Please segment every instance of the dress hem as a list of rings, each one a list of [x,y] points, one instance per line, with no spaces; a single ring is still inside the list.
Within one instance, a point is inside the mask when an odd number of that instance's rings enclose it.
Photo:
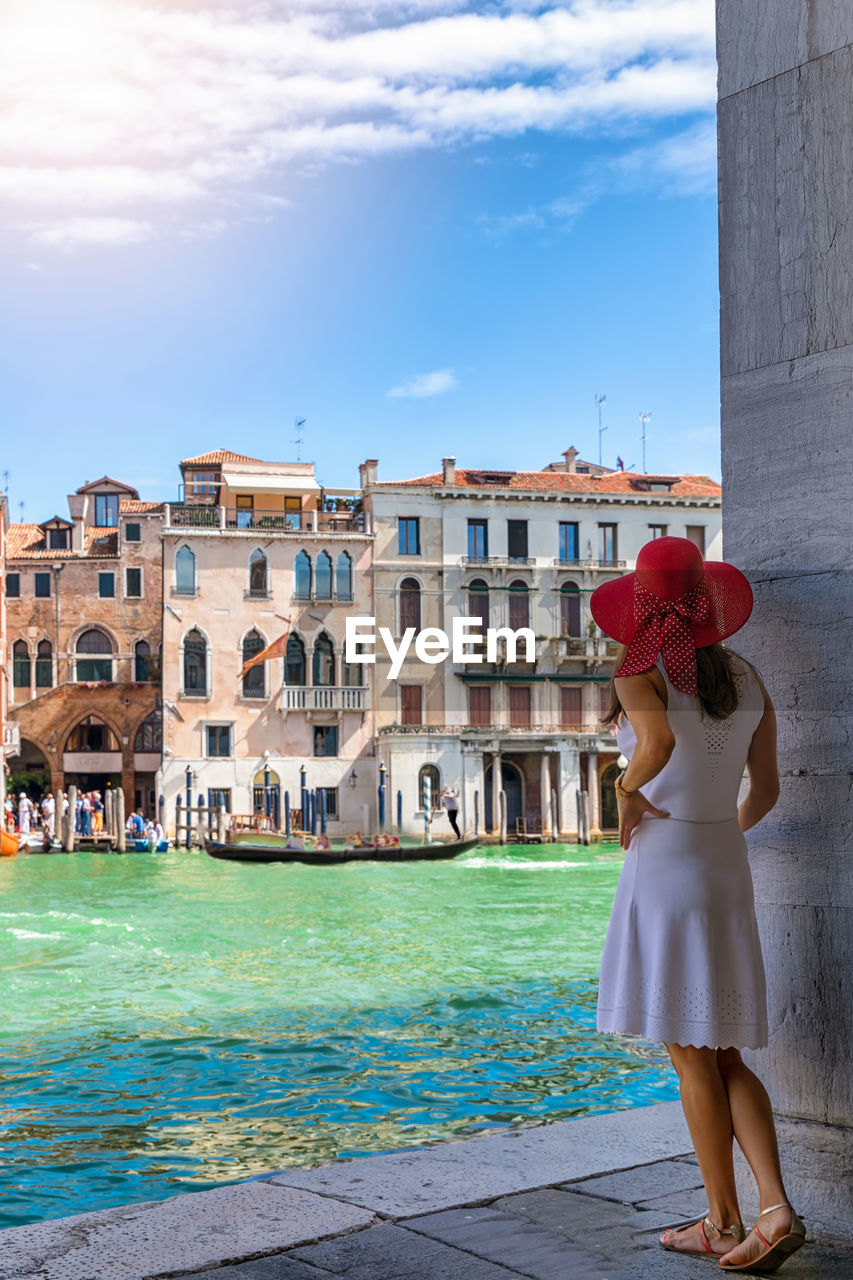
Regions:
[[[600,1034],[628,1035],[635,1036],[652,1043],[677,1044],[686,1047],[724,1049],[761,1049],[768,1044],[767,1030],[759,1024],[742,1024],[714,1023],[686,1020],[668,1020],[645,1014],[641,1018],[633,1017],[625,1010],[598,1010],[597,1029]]]

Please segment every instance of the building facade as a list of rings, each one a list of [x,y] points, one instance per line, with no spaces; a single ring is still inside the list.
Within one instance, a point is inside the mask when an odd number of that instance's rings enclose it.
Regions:
[[[600,724],[617,646],[600,634],[589,613],[589,596],[599,583],[633,568],[640,546],[657,535],[689,536],[711,560],[721,556],[720,486],[708,477],[643,475],[587,464],[570,448],[562,461],[532,473],[458,469],[453,458],[443,459],[441,472],[398,482],[379,481],[375,459],[361,465],[366,507],[374,532],[374,598],[377,627],[386,626],[398,641],[407,628],[437,628],[450,636],[455,619],[476,617],[484,627],[531,630],[533,650],[512,652],[499,636],[492,657],[479,645],[480,662],[420,661],[409,655],[395,680],[389,657],[378,648],[373,669],[377,746],[393,805],[401,803],[404,828],[413,833],[424,829],[427,779],[434,806],[439,789],[447,784],[457,792],[465,831],[496,835],[500,828],[499,793],[504,791],[506,832],[572,840],[577,836],[577,791],[588,792],[592,839],[618,826],[613,782],[618,771],[615,735]]]
[[[8,760],[19,752],[19,727],[8,720],[8,706],[9,664],[6,631],[6,545],[8,526],[8,502],[5,494],[0,494],[0,766],[0,812],[3,812],[7,789]]]
[[[173,831],[178,799],[218,806],[240,815],[265,812],[267,776],[273,804],[282,818],[286,794],[292,810],[299,806],[303,783],[325,807],[330,834],[344,834],[377,824],[371,697],[363,668],[348,666],[343,655],[345,618],[372,611],[372,534],[367,530],[359,491],[325,490],[316,479],[313,464],[265,462],[222,449],[182,461],[182,501],[166,505],[162,531],[164,574],[163,651],[164,734],[161,785],[168,828]],[[273,651],[243,673],[245,664],[272,646]]]
[[[141,501],[134,488],[105,477],[84,485],[69,497],[69,518],[56,515],[39,524],[12,524],[8,530],[5,577],[6,651],[9,670],[9,719],[17,739],[7,762],[15,785],[33,795],[77,785],[81,791],[123,787],[126,807],[156,812],[156,775],[160,761],[159,659],[162,607],[161,538],[162,504]]]

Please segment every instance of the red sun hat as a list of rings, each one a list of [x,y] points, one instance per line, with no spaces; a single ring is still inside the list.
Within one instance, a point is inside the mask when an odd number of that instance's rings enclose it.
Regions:
[[[649,670],[660,652],[672,684],[683,692],[698,696],[695,650],[716,643],[740,629],[752,614],[753,592],[745,575],[733,565],[720,561],[705,561],[697,546],[687,538],[659,537],[646,543],[638,553],[635,571],[600,584],[589,598],[593,619],[606,635],[628,646],[627,655],[615,675],[626,676]]]

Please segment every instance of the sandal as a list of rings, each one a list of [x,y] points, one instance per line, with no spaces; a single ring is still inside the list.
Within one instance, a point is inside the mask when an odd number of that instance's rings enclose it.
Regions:
[[[749,1272],[768,1273],[775,1272],[789,1256],[798,1250],[805,1242],[805,1226],[791,1206],[783,1201],[764,1210],[759,1214],[759,1218],[777,1209],[789,1207],[792,1215],[791,1227],[787,1234],[772,1242],[767,1240],[761,1233],[756,1224],[752,1229],[764,1246],[764,1252],[750,1262],[726,1265],[724,1258],[719,1264],[723,1269],[735,1272]]]
[[[709,1256],[719,1259],[726,1255],[716,1253],[711,1247],[706,1234],[706,1227],[713,1229],[717,1238],[732,1237],[735,1243],[732,1247],[742,1242],[745,1238],[746,1233],[742,1223],[733,1223],[725,1229],[719,1228],[707,1215],[700,1219],[694,1219],[683,1223],[677,1224],[663,1232],[659,1237],[659,1243],[666,1249],[670,1251],[704,1257]],[[698,1224],[700,1228],[700,1238],[703,1246],[702,1250],[680,1248],[668,1242],[668,1238],[673,1230],[684,1228]]]

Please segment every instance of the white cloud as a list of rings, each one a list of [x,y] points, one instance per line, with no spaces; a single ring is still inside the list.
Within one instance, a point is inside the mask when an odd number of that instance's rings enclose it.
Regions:
[[[388,397],[397,398],[419,398],[435,396],[446,392],[458,386],[458,381],[452,368],[446,368],[411,377],[398,386],[393,387],[386,393]]]
[[[24,224],[24,229],[28,231],[35,242],[47,246],[66,248],[84,244],[123,245],[138,243],[150,238],[154,230],[152,223],[139,220],[110,217],[80,217],[48,222]]]
[[[643,130],[649,123],[688,112],[709,113],[715,104],[714,0],[329,0],[184,0],[180,10],[153,0],[5,0],[0,10],[0,81],[4,86],[4,110],[0,125],[0,201],[29,215],[36,226],[119,219],[129,225],[144,205],[144,226],[174,228],[178,214],[190,229],[239,217],[239,206],[278,196],[292,162],[305,166],[523,135],[531,129],[583,133]],[[697,158],[676,148],[658,158],[662,176],[690,174]]]

